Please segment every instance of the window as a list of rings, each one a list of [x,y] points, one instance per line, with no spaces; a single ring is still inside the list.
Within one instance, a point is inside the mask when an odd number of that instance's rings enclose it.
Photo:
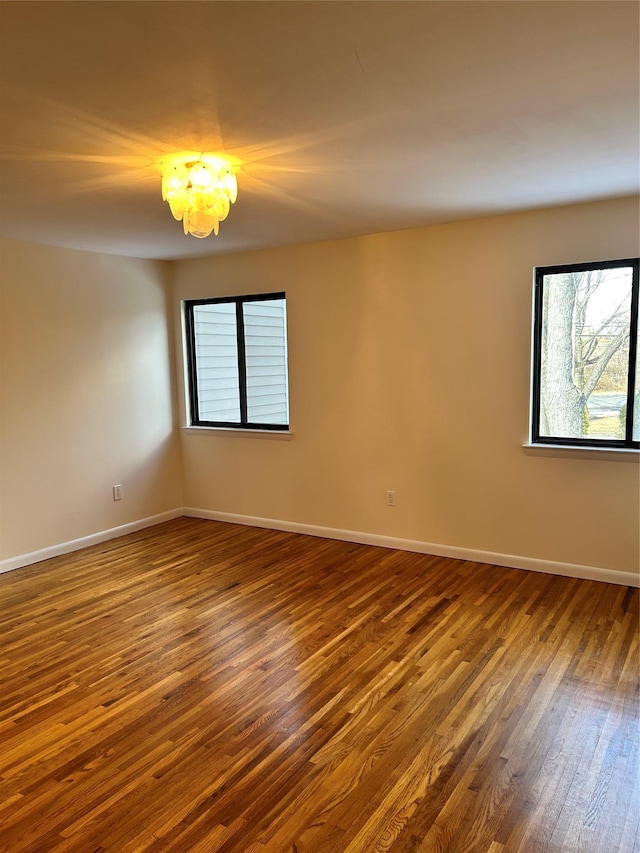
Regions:
[[[637,259],[537,268],[535,278],[532,419],[532,443],[589,447],[639,448],[640,444],[640,360],[638,356],[638,335],[639,264]]]
[[[259,295],[186,301],[184,305],[190,411],[191,424],[197,426],[276,430],[287,430],[289,425],[287,366],[286,299],[284,292]]]

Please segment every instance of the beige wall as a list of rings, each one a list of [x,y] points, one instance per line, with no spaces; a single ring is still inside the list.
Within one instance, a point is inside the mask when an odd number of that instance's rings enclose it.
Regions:
[[[638,254],[638,199],[623,199],[310,245],[175,263],[175,320],[181,298],[286,290],[288,306],[292,440],[288,441],[238,436],[182,434],[185,506],[417,540],[431,543],[631,572],[637,571],[639,538],[639,465],[626,462],[528,456],[521,447],[528,435],[532,278],[533,266],[632,256]],[[386,507],[385,490],[396,489],[397,507]]]
[[[178,320],[180,298],[284,290],[288,298],[292,440],[213,434],[182,434],[182,468],[175,428],[167,319],[167,264],[10,242],[0,243],[0,561],[133,522],[182,506],[381,535],[457,547],[634,572],[638,565],[640,465],[624,462],[527,456],[522,449],[528,429],[532,267],[537,265],[628,256],[638,254],[638,202],[628,199],[501,217],[333,242],[175,263],[173,269],[176,298],[168,313]],[[124,501],[112,502],[112,484],[123,483]],[[385,490],[396,490],[397,507],[385,506]],[[181,366],[178,358],[178,402],[182,406]]]
[[[171,342],[167,324],[166,264],[7,241],[0,245],[0,560],[25,554],[135,521],[181,506],[181,471],[171,394]],[[112,484],[123,484],[124,499],[113,503]]]

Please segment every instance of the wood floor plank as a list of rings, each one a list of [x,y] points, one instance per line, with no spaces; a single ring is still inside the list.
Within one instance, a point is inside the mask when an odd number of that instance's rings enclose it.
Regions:
[[[268,530],[183,518],[0,576],[0,850],[11,853],[462,853],[639,853],[638,590]]]

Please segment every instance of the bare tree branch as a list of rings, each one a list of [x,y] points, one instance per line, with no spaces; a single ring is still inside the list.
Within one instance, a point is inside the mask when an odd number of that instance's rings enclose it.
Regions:
[[[609,344],[602,353],[596,363],[596,365],[591,373],[589,378],[582,390],[582,395],[586,401],[593,392],[606,368],[613,356],[629,338],[629,330],[611,339]]]

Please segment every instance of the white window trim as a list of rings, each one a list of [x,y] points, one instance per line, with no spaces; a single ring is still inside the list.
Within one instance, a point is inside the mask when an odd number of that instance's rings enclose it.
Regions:
[[[595,461],[612,461],[636,463],[640,462],[640,451],[633,448],[616,448],[606,447],[602,448],[587,446],[576,446],[535,443],[526,443],[522,445],[524,451],[527,455],[547,457],[581,459]]]
[[[293,435],[291,430],[279,430],[257,429],[215,427],[195,425],[187,425],[182,427],[183,434],[190,435],[197,435],[212,434],[224,437],[240,437],[290,441]]]

